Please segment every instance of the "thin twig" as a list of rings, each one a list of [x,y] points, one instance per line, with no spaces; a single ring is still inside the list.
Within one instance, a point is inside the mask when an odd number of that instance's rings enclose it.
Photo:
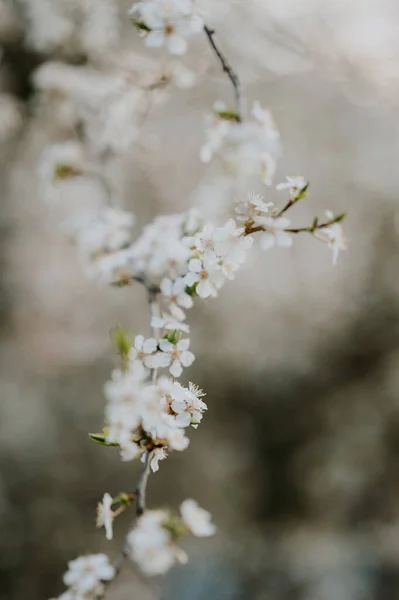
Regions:
[[[207,37],[212,48],[216,54],[221,64],[223,71],[226,73],[234,88],[236,111],[237,118],[235,119],[239,122],[242,122],[241,107],[241,88],[240,81],[238,76],[229,63],[227,59],[217,45],[214,39],[215,30],[211,29],[205,24],[203,28]]]
[[[300,233],[304,232],[313,233],[317,230],[329,227],[336,222],[333,218],[332,220],[326,222],[308,227],[298,228],[289,228],[282,230],[289,233]],[[267,228],[260,225],[246,230],[243,235],[245,236],[254,234],[255,233],[263,231],[267,231]]]
[[[146,509],[146,492],[147,484],[150,473],[150,466],[152,451],[147,451],[145,456],[144,467],[141,474],[137,487],[136,492],[136,516],[138,517],[142,515]]]
[[[145,461],[137,486],[135,494],[136,496],[136,515],[135,520],[143,514],[146,509],[146,491],[148,479],[150,473],[151,451],[147,451],[145,457]],[[129,548],[126,535],[122,546],[113,562],[113,566],[115,570],[115,574],[112,580],[108,582],[104,582],[105,586],[108,588],[112,581],[114,581],[118,575],[121,569],[123,563],[128,554]]]

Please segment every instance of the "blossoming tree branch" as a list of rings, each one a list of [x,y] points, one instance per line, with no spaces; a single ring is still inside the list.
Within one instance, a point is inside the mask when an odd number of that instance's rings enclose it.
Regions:
[[[104,527],[106,538],[112,540],[114,520],[134,505],[135,517],[131,529],[127,532],[119,554],[111,560],[104,553],[82,556],[70,562],[63,579],[67,589],[59,598],[63,600],[84,600],[104,598],[126,557],[134,561],[145,575],[151,576],[166,573],[175,563],[185,563],[188,557],[179,546],[179,540],[186,535],[205,537],[216,533],[209,514],[192,499],[183,500],[178,513],[168,509],[147,508],[147,485],[150,473],[156,471],[172,451],[184,452],[189,446],[188,430],[198,428],[207,409],[203,391],[194,383],[185,386],[178,382],[184,370],[193,364],[195,357],[191,349],[186,314],[197,300],[216,296],[227,281],[233,280],[256,239],[265,251],[277,246],[290,247],[296,234],[306,233],[331,247],[334,265],[345,244],[341,223],[346,215],[327,212],[324,219],[315,218],[309,225],[292,226],[288,216],[291,208],[307,197],[308,183],[302,176],[293,176],[276,186],[285,196],[279,208],[260,195],[249,192],[231,207],[231,217],[224,223],[205,222],[198,211],[159,216],[135,237],[131,234],[137,218],[129,212],[107,205],[99,209],[95,218],[68,221],[62,225],[75,242],[88,276],[114,286],[143,285],[147,289],[150,312],[151,337],[137,334],[134,338],[120,328],[113,329],[113,338],[121,361],[103,388],[106,401],[103,432],[89,434],[93,442],[118,448],[123,461],[142,461],[142,471],[135,488],[120,494],[105,493],[97,508],[97,527]],[[276,166],[279,134],[268,111],[255,102],[249,115],[244,112],[239,78],[218,45],[214,30],[204,23],[192,0],[144,0],[133,5],[129,12],[131,20],[148,48],[163,47],[172,55],[181,56],[186,52],[191,36],[203,33],[232,86],[235,100],[233,107],[217,101],[207,121],[206,139],[199,157],[205,163],[217,158],[224,168],[256,176],[267,186],[271,186]],[[131,98],[148,99],[148,94],[174,78],[185,84],[190,77],[184,66],[175,64],[168,76],[139,83],[91,74],[101,90],[96,102],[88,105],[86,84],[76,72],[64,70],[63,74],[69,78],[73,104],[78,116],[81,135],[45,149],[40,172],[46,187],[46,196],[53,200],[62,195],[62,186],[87,174],[97,176],[109,196],[112,192],[100,165],[107,151],[122,151],[137,139],[137,120],[132,129],[127,120]],[[40,89],[66,83],[48,64],[35,79]],[[125,123],[124,137],[115,135],[114,127],[121,112]],[[140,118],[146,117],[150,105],[146,103]],[[93,150],[93,122],[97,133]],[[103,129],[98,126],[97,117],[102,119]],[[117,103],[114,113],[109,107]]]

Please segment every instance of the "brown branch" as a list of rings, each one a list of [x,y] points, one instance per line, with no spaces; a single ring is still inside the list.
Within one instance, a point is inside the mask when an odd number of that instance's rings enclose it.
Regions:
[[[238,76],[229,63],[227,59],[217,45],[214,39],[215,30],[211,29],[205,24],[203,28],[206,35],[213,50],[216,54],[221,64],[223,70],[227,75],[233,86],[234,90],[235,97],[236,115],[236,119],[239,123],[242,121],[241,108],[241,88],[240,81]]]
[[[136,492],[136,516],[139,517],[143,514],[146,509],[146,492],[147,484],[150,473],[150,465],[152,452],[148,450],[145,456],[144,467],[141,474],[137,487]]]
[[[326,222],[308,227],[298,228],[289,228],[281,230],[290,233],[300,233],[305,232],[314,233],[314,231],[328,227],[332,225],[337,222],[334,218]],[[257,226],[246,229],[243,235],[245,236],[253,234],[262,231],[268,231],[268,229],[262,226]]]
[[[152,451],[147,451],[144,464],[137,486],[135,493],[136,507],[136,514],[135,521],[146,511],[146,491],[148,480],[150,473],[150,466]],[[113,565],[115,572],[113,579],[108,582],[103,582],[105,587],[104,592],[106,587],[108,590],[108,588],[118,575],[121,569],[124,559],[127,557],[129,549],[126,535],[122,546],[115,559]],[[105,598],[105,592],[102,597]]]

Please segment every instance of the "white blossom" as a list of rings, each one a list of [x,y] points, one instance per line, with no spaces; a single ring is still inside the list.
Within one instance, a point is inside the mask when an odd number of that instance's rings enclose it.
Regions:
[[[108,404],[105,411],[107,426],[107,430],[106,439],[107,443],[115,443],[130,450],[125,456],[125,460],[128,460],[127,456],[131,455],[132,449],[130,445],[132,441],[133,432],[138,428],[141,422],[141,402],[138,404],[126,403]],[[132,458],[137,458],[133,454]]]
[[[165,448],[163,447],[159,447],[161,448],[155,448],[152,452],[150,463],[151,470],[155,473],[159,470],[159,461],[164,459],[167,458],[167,453]],[[141,459],[143,463],[145,460],[145,455],[143,455]]]
[[[143,335],[136,335],[134,342],[134,346],[130,349],[129,354],[129,361],[133,363],[133,362],[138,361],[144,365],[149,368],[153,368],[154,363],[153,362],[154,354],[157,350],[157,346],[158,344],[156,339],[152,338],[145,339]]]
[[[194,4],[192,0],[149,0],[133,4],[129,12],[134,19],[138,13],[140,18],[151,31],[145,33],[145,42],[148,47],[159,47],[165,45],[172,54],[181,55],[187,51],[187,43],[186,38],[195,33],[200,32],[203,26],[203,20],[194,9]]]
[[[189,333],[190,329],[188,324],[175,320],[172,316],[163,313],[161,317],[153,316],[151,319],[151,327],[157,329],[168,331],[179,331]]]
[[[106,539],[111,540],[113,536],[113,524],[114,514],[112,510],[113,498],[107,493],[105,493],[102,502],[98,502],[97,513],[97,527],[101,527],[104,526],[106,533]]]
[[[203,412],[207,409],[207,405],[200,398],[205,394],[191,382],[188,389],[181,386],[178,382],[174,382],[171,391],[169,400],[171,409],[175,415],[175,421],[178,426],[185,427],[192,425],[195,429],[202,420]]]
[[[142,391],[142,384],[146,377],[148,372],[139,361],[131,361],[129,365],[129,369],[124,370],[118,369],[114,369],[111,375],[111,379],[104,384],[104,393],[107,400],[111,403],[126,403],[133,404],[137,403]]]
[[[168,339],[160,339],[159,344],[160,351],[157,355],[159,362],[159,366],[168,367],[171,374],[175,377],[180,377],[183,371],[183,367],[189,367],[194,362],[195,358],[194,354],[188,350],[190,343],[189,338],[179,340],[176,344],[171,343]]]
[[[167,521],[169,514],[163,510],[147,510],[138,520],[134,529],[128,534],[127,539],[128,546],[131,559],[139,565],[143,573],[150,576],[166,573],[177,561],[181,561],[183,556],[179,548],[173,543],[171,532],[163,526]]]
[[[328,244],[329,247],[332,251],[332,259],[333,265],[336,265],[338,257],[340,251],[347,249],[347,243],[344,235],[342,226],[338,221],[326,227],[317,229],[313,234],[316,238]],[[326,211],[325,214],[329,220],[333,220],[335,215],[330,211]]]
[[[279,183],[275,188],[280,191],[283,190],[289,190],[290,196],[294,196],[300,191],[304,189],[308,183],[303,176],[286,176],[286,182]]]
[[[262,108],[259,101],[254,101],[253,106],[251,112],[252,116],[264,127],[269,137],[277,139],[280,138],[280,134],[275,125],[274,120],[271,113],[267,109]]]
[[[83,48],[88,52],[96,56],[109,52],[116,47],[120,36],[120,26],[117,7],[111,0],[84,0],[85,18],[82,28],[81,35],[81,40]]]
[[[290,220],[284,217],[263,217],[258,219],[258,223],[263,226],[265,231],[259,234],[259,239],[260,245],[263,250],[267,250],[275,246],[288,247],[292,246],[292,237],[284,230],[290,225]]]
[[[275,174],[277,167],[277,163],[275,159],[269,152],[262,152],[260,156],[260,177],[262,182],[267,186],[271,186],[273,182],[273,178]]]
[[[174,82],[177,87],[181,89],[188,89],[193,87],[196,81],[197,77],[194,71],[191,70],[178,60],[175,60],[170,63],[169,68],[169,75],[170,79]]]
[[[143,455],[145,449],[141,447],[138,443],[129,440],[124,443],[121,447],[120,455],[122,460],[126,462],[134,460]]]
[[[132,282],[132,263],[129,250],[128,248],[93,256],[85,257],[84,263],[86,268],[86,272],[88,277],[104,284],[126,285]]]
[[[178,427],[170,428],[166,440],[169,447],[174,450],[179,451],[184,451],[188,447],[189,443],[189,439],[185,435],[184,430]]]
[[[262,195],[251,192],[247,194],[247,195],[244,201],[238,204],[235,209],[238,221],[243,223],[247,227],[255,226],[260,224],[260,219],[263,219],[269,213],[269,208],[273,207],[273,202],[265,202]]]
[[[188,273],[184,278],[186,285],[190,287],[197,283],[195,290],[198,296],[205,298],[210,296],[217,297],[217,291],[222,285],[224,281],[224,277],[216,253],[207,251],[201,258],[194,258],[189,261],[188,266]]]
[[[185,234],[185,226],[187,218],[187,213],[163,216],[156,218],[153,222],[144,227],[141,234],[131,247],[130,254],[134,266],[133,270],[135,275],[144,277],[148,284],[158,285],[166,277],[174,280],[187,273],[187,262],[190,256],[190,249],[181,241]]]
[[[101,582],[112,580],[115,574],[115,570],[113,566],[109,564],[109,558],[104,554],[94,554],[96,555],[82,556],[68,563],[68,569],[63,578],[64,584],[72,588],[73,592],[84,595],[95,590]]]
[[[216,527],[211,522],[212,515],[207,511],[199,507],[198,503],[191,499],[187,499],[181,504],[180,509],[183,521],[192,534],[198,537],[207,537],[212,535],[216,532]]]
[[[174,318],[180,321],[185,320],[185,314],[183,308],[188,309],[193,306],[193,301],[191,296],[185,292],[186,285],[183,278],[179,278],[174,281],[168,278],[164,278],[161,282],[160,287],[162,295],[162,300],[166,302],[166,308]]]
[[[279,135],[268,112],[263,110],[258,103],[254,105],[253,115],[257,118],[246,120],[238,120],[237,115],[224,104],[219,102],[214,105],[214,113],[206,119],[206,141],[200,152],[200,157],[203,162],[209,162],[216,154],[221,160],[222,164],[227,172],[236,175],[247,177],[257,177],[270,186],[276,166],[276,160],[280,153]]]

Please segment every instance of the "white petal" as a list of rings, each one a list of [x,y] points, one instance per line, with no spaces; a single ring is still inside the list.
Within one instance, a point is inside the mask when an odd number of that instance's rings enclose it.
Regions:
[[[163,295],[170,296],[172,293],[172,280],[169,278],[165,278],[161,281],[160,288]]]
[[[267,250],[272,248],[275,244],[275,236],[270,233],[266,232],[260,235],[260,245],[263,250]]]
[[[181,306],[187,309],[192,307],[193,305],[193,300],[191,296],[189,294],[185,293],[180,293],[177,298],[177,303]]]
[[[171,53],[177,55],[182,55],[186,53],[187,49],[187,44],[186,40],[182,37],[175,34],[174,34],[169,37],[168,42],[168,48]]]
[[[189,261],[188,268],[190,272],[192,272],[196,273],[200,273],[202,269],[202,261],[198,259],[192,259]]]
[[[157,350],[157,340],[153,338],[146,339],[143,345],[143,352],[146,354],[151,354]]]
[[[138,351],[142,351],[143,348],[144,338],[145,340],[144,336],[141,335],[137,335],[135,338],[135,347]]]
[[[169,309],[172,316],[178,321],[184,321],[186,317],[186,316],[183,310],[176,304],[171,304],[169,305]]]
[[[179,361],[177,360],[175,360],[170,367],[169,370],[172,375],[177,378],[180,377],[183,371],[182,367]]]
[[[200,278],[198,274],[193,272],[189,272],[184,278],[184,280],[187,286],[190,287],[199,282]]]
[[[188,367],[192,365],[195,359],[195,355],[191,352],[190,351],[186,351],[181,354],[180,359],[181,362],[184,367]]]
[[[163,31],[152,31],[147,34],[145,39],[145,43],[147,47],[161,47],[163,44],[165,40],[165,36]]]
[[[174,346],[169,340],[165,339],[161,339],[159,342],[159,346],[162,351],[163,352],[170,353],[174,351]]]
[[[277,245],[284,247],[288,247],[292,246],[292,238],[287,232],[281,231],[277,231],[275,235],[276,239]]]
[[[177,344],[177,349],[180,351],[184,351],[188,349],[190,344],[190,342],[189,338],[183,338],[185,339],[181,339]]]
[[[158,352],[151,356],[146,357],[144,362],[147,367],[152,369],[157,368],[162,368],[166,367],[170,364],[171,360],[170,354],[162,352]]]
[[[216,295],[215,290],[212,284],[209,280],[210,279],[206,279],[199,282],[198,287],[197,285],[196,291],[199,296],[203,298],[207,298],[207,297]]]
[[[213,154],[212,147],[208,144],[202,147],[200,151],[200,158],[201,162],[206,163],[210,162],[212,158]]]

